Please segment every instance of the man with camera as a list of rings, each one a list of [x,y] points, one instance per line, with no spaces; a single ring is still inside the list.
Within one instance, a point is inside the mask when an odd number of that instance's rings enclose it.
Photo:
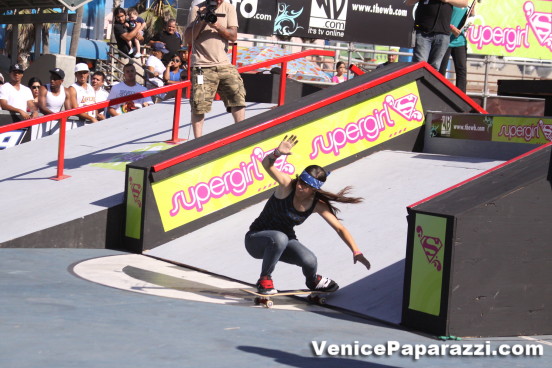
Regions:
[[[231,112],[236,124],[245,118],[245,90],[242,79],[237,70],[230,62],[227,55],[228,41],[235,41],[237,37],[238,24],[236,10],[233,5],[222,0],[207,0],[192,7],[184,35],[186,43],[192,45],[192,56],[191,60],[192,76],[192,94],[191,98],[192,124],[195,138],[201,137],[205,114],[210,111],[213,99],[218,91],[226,107]]]

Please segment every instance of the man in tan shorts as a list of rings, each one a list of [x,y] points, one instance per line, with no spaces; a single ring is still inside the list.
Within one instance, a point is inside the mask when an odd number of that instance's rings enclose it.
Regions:
[[[209,112],[216,93],[218,92],[227,109],[232,115],[236,124],[245,118],[245,91],[242,79],[237,70],[229,61],[227,55],[228,41],[236,41],[238,25],[236,10],[233,5],[222,0],[207,0],[192,7],[188,20],[188,24],[184,33],[185,43],[192,45],[192,57],[191,61],[192,75],[192,94],[190,99],[192,116],[192,125],[195,138],[201,137],[205,114]]]

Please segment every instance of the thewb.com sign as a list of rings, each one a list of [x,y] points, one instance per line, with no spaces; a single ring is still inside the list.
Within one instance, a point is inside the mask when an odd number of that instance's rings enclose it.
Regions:
[[[277,12],[277,2],[272,0],[229,0],[235,6],[238,16],[239,32],[260,35],[273,35],[274,22]]]

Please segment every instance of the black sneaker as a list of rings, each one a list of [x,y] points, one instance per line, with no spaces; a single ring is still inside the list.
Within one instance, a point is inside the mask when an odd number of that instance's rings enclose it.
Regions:
[[[270,295],[276,294],[278,292],[274,287],[273,282],[271,278],[271,276],[261,276],[256,285],[259,294]]]
[[[322,277],[321,275],[317,275],[314,279],[306,282],[306,286],[311,290],[314,291],[329,292],[333,292],[339,289],[339,285],[334,281],[326,277]]]

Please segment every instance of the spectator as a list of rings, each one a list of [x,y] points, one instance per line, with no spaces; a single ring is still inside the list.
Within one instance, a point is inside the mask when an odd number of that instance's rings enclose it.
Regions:
[[[131,63],[129,63],[124,66],[123,71],[124,76],[122,82],[112,86],[111,90],[108,97],[109,100],[134,94],[146,91],[146,88],[136,83],[136,71],[135,66]],[[115,105],[108,107],[108,112],[110,116],[115,116],[143,107],[149,106],[152,102],[149,97],[142,98],[119,105]]]
[[[146,72],[148,77],[147,86],[149,88],[155,88],[160,87],[164,85],[163,76],[166,68],[162,60],[163,55],[169,52],[161,43],[153,43],[151,53],[146,62]]]
[[[69,87],[68,92],[71,103],[71,107],[74,108],[86,106],[96,103],[96,99],[95,92],[92,86],[88,84],[89,71],[88,65],[84,63],[78,63],[75,67],[75,83]],[[96,117],[96,110],[92,110],[77,115],[84,123],[94,123],[98,121]]]
[[[42,85],[43,85],[40,79],[39,79],[35,77],[31,77],[26,85],[30,88],[33,95],[33,100],[34,106],[37,111],[39,110],[38,105],[38,100],[39,90]]]
[[[172,84],[177,83],[183,80],[181,76],[184,71],[181,67],[182,66],[182,62],[181,58],[178,54],[174,54],[172,58],[169,62],[166,69],[165,69],[163,77],[167,84]]]
[[[177,31],[177,25],[175,19],[169,19],[166,24],[164,30],[157,34],[153,37],[149,44],[153,48],[154,44],[161,44],[170,52],[163,55],[162,61],[166,65],[170,60],[171,56],[179,50],[182,46],[182,39],[180,35]]]
[[[181,63],[181,69],[185,70],[186,72],[188,69],[188,60],[189,56],[188,47],[184,45],[184,47],[183,45],[179,51],[178,49],[178,56],[180,57]]]
[[[336,83],[340,83],[346,81],[347,79],[347,75],[345,74],[346,70],[346,66],[344,62],[343,61],[339,61],[336,65],[336,75],[333,76],[332,81],[332,82]]]
[[[453,6],[463,7],[468,5],[468,0],[406,0],[406,5],[413,5],[419,3],[415,13],[415,19],[414,26],[416,33],[416,39],[413,58],[413,62],[426,61],[437,70],[440,66],[444,55],[448,47],[450,38],[450,24]]]
[[[465,93],[467,86],[467,41],[464,33],[465,29],[457,29],[468,12],[468,7],[462,8],[454,6],[450,25],[451,33],[449,46],[444,56],[439,69],[440,73],[446,76],[447,67],[451,54],[453,60],[456,77],[456,86]],[[474,8],[473,6],[469,17],[474,16]]]
[[[126,13],[125,9],[119,7],[114,10],[114,21],[113,30],[117,44],[118,49],[128,56],[133,57],[129,44],[134,38],[138,38],[139,41],[141,37],[139,33],[145,27],[145,23],[136,23],[136,27],[131,31],[125,26],[126,20]]]
[[[64,71],[59,68],[50,69],[50,83],[40,87],[38,99],[38,105],[40,112],[46,115],[53,114],[62,111],[62,108],[66,110],[71,108],[71,103],[69,98],[69,94],[63,84],[65,75]],[[40,137],[53,134],[55,130],[59,129],[58,121],[56,120],[41,124],[37,129],[38,137]],[[42,133],[38,132],[42,129]]]
[[[398,55],[393,53],[389,53],[391,54],[387,54],[387,61],[378,65],[376,68],[377,69],[384,67],[393,63],[396,63],[398,60]],[[390,51],[397,52],[401,49],[398,47],[390,47]]]
[[[38,99],[38,105],[40,110],[44,115],[53,114],[62,111],[63,107],[66,110],[71,108],[71,104],[69,94],[63,84],[65,75],[64,71],[59,68],[50,69],[50,83],[40,87]]]
[[[145,27],[145,20],[139,16],[138,11],[134,8],[129,8],[127,12],[128,16],[127,24],[128,24],[127,28],[129,32],[133,31],[136,27],[137,24],[144,24],[144,26],[142,26],[142,30],[139,31],[136,37],[134,37],[131,41],[127,41],[130,48],[130,52],[129,55],[136,57],[147,56],[145,52],[142,56],[141,45],[140,41],[144,39],[143,36],[143,28]]]
[[[38,110],[35,108],[33,94],[29,88],[21,84],[24,73],[22,66],[18,64],[10,65],[9,71],[10,81],[0,86],[0,107],[4,110],[13,112],[19,115],[22,120],[27,120],[38,116]]]
[[[228,41],[236,41],[238,25],[236,10],[234,6],[221,0],[217,0],[216,14],[220,14],[215,23],[209,23],[204,19],[207,9],[205,2],[192,7],[189,16],[185,36],[186,43],[194,45],[192,52],[192,91],[191,102],[193,131],[196,138],[202,135],[205,113],[209,112],[216,93],[220,95],[227,109],[231,112],[236,123],[242,121],[245,116],[245,90],[242,79],[235,66],[230,63],[227,56]]]
[[[93,73],[91,80],[91,85],[95,92],[95,97],[96,103],[102,102],[108,99],[109,92],[106,91],[104,87],[105,79],[106,77],[104,73],[100,71],[97,71]],[[105,112],[104,114],[105,109],[103,108],[97,110],[97,120],[102,120],[106,119]]]

